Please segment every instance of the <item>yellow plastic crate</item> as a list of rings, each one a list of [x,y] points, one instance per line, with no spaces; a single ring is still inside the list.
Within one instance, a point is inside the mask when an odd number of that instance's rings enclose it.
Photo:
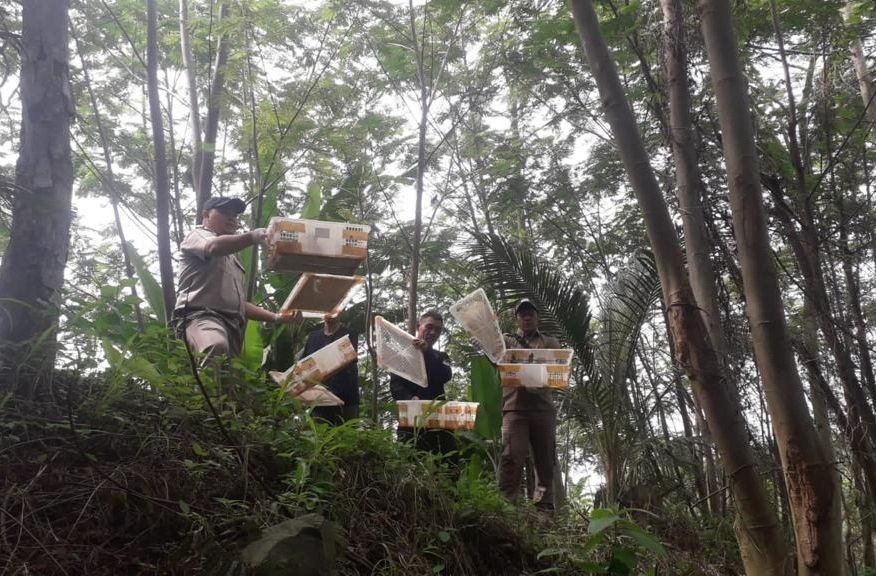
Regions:
[[[474,429],[479,403],[474,402],[415,400],[398,401],[399,425],[403,427],[420,427],[434,429],[463,430],[470,430]]]
[[[508,349],[498,367],[502,386],[509,387],[550,388],[568,388],[571,374],[571,363],[574,353],[573,349]]]

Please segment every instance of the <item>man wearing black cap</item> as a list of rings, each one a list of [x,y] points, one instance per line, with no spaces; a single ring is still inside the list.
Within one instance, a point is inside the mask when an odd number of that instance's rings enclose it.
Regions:
[[[500,461],[499,478],[500,491],[510,500],[516,500],[520,491],[524,463],[531,447],[538,483],[536,498],[538,508],[552,510],[554,506],[553,488],[554,474],[556,413],[549,388],[504,387],[503,392],[503,422],[502,426],[503,450]],[[518,329],[515,334],[505,334],[506,348],[561,349],[560,342],[555,338],[541,333],[539,329],[538,309],[529,299],[522,299],[515,306],[515,316]]]
[[[205,202],[201,225],[189,233],[180,246],[182,256],[174,318],[175,324],[193,350],[204,357],[202,363],[219,356],[231,357],[240,354],[246,319],[267,322],[287,322],[300,318],[300,315],[280,315],[246,301],[245,271],[236,254],[247,247],[264,242],[267,234],[263,227],[238,234],[238,218],[247,205],[238,198],[212,197]]]

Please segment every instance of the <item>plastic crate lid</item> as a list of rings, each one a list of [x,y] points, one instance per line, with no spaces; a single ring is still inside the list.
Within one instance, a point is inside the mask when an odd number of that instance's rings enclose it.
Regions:
[[[424,388],[428,385],[424,358],[422,352],[413,345],[414,337],[386,320],[381,316],[375,316],[375,334],[377,342],[377,359],[380,366]]]
[[[479,288],[451,305],[450,310],[451,314],[480,345],[483,351],[494,364],[500,362],[504,355],[506,350],[505,342],[501,332],[497,318],[484,290]]]
[[[322,317],[326,314],[337,314],[343,310],[355,294],[355,289],[362,285],[365,277],[359,276],[343,276],[305,272],[301,277],[281,307],[281,312],[300,310],[305,317]]]

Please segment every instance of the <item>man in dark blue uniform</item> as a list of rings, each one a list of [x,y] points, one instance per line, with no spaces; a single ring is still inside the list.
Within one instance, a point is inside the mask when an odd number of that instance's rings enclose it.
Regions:
[[[344,402],[344,406],[320,406],[313,408],[311,413],[312,417],[321,419],[333,424],[338,424],[350,419],[358,418],[360,399],[358,376],[358,365],[356,359],[335,374],[325,380],[322,384]],[[334,342],[348,335],[352,343],[354,349],[357,349],[358,339],[358,334],[349,330],[340,321],[339,315],[326,315],[322,326],[318,327],[309,334],[304,350],[305,357]]]
[[[439,312],[431,310],[426,312],[419,318],[414,345],[422,351],[427,375],[427,387],[424,388],[396,374],[392,374],[390,380],[390,389],[394,400],[445,400],[445,384],[451,379],[452,373],[449,356],[443,352],[435,350],[434,346],[443,330],[443,317]],[[456,444],[452,433],[447,430],[430,430],[426,429],[416,430],[412,428],[399,426],[398,431],[398,439],[404,441],[415,439],[417,448],[426,451],[445,454],[456,449]]]

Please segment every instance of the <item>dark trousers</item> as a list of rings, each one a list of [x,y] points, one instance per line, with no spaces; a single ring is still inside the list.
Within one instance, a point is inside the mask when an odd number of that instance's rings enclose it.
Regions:
[[[311,412],[311,418],[324,421],[332,425],[338,425],[343,423],[348,420],[359,418],[359,404],[354,405],[332,406],[318,406],[313,408]]]
[[[555,438],[556,416],[555,411],[507,411],[503,413],[502,433],[503,443],[503,450],[500,461],[499,474],[499,489],[510,501],[516,501],[520,493],[524,464],[531,448],[539,488],[544,491],[538,504],[545,508],[553,508],[554,503],[553,488],[555,452]]]
[[[397,437],[399,441],[406,442],[414,442],[415,446],[418,450],[430,452],[436,454],[446,455],[457,450],[457,444],[455,436],[451,431],[442,429],[431,429],[402,427],[398,427],[397,432]]]

